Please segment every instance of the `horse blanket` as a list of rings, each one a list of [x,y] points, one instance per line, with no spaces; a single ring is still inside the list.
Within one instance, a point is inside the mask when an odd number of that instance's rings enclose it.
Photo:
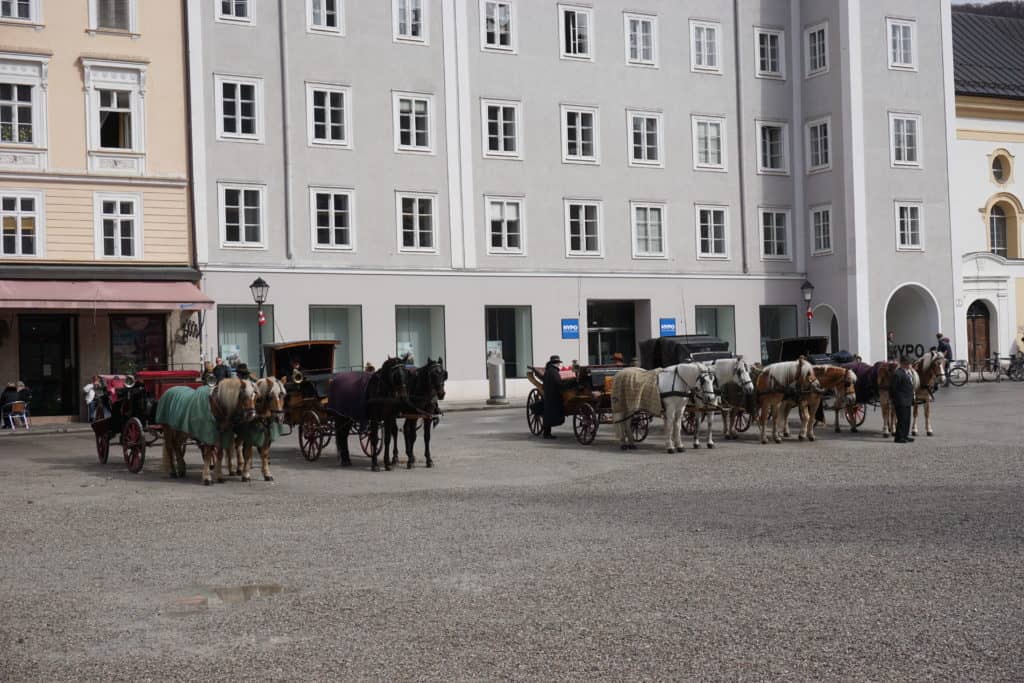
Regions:
[[[611,404],[613,412],[631,416],[641,411],[645,411],[654,416],[662,417],[664,410],[658,384],[658,379],[662,369],[646,370],[638,368],[627,368],[615,374],[613,382]]]
[[[156,423],[187,434],[202,444],[218,446],[225,448],[230,447],[232,439],[231,431],[221,434],[210,407],[211,388],[205,385],[195,389],[184,386],[175,386],[166,391],[158,401],[155,419]]]
[[[367,399],[367,389],[373,374],[366,372],[345,372],[334,375],[329,385],[327,409],[333,414],[351,419],[363,427],[368,423]]]
[[[271,421],[267,430],[261,420],[255,420],[241,424],[234,428],[234,434],[242,439],[244,447],[254,447],[261,449],[267,444],[263,443],[269,434],[269,443],[276,441],[281,435],[281,424]]]
[[[871,365],[861,362],[846,363],[841,365],[844,369],[853,371],[857,378],[855,386],[856,396],[857,403],[864,404],[870,403],[878,399],[878,365]]]

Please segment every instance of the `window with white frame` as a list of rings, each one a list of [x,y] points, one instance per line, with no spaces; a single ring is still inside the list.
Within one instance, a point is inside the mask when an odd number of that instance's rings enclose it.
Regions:
[[[725,170],[725,120],[721,118],[709,117],[693,117],[693,134],[694,168],[701,170]]]
[[[923,246],[922,219],[922,205],[918,203],[912,203],[896,202],[897,237],[897,248],[901,250],[921,250]]]
[[[89,120],[87,129],[90,170],[144,173],[145,131],[145,110],[144,85],[146,70],[145,64],[83,57],[81,61],[85,71],[86,97]]]
[[[0,256],[41,256],[43,241],[42,236],[43,222],[42,218],[43,212],[41,193],[4,190],[0,192]]]
[[[561,43],[561,56],[565,58],[582,59],[589,60],[593,59],[592,33],[593,13],[591,7],[559,6],[559,12]]]
[[[483,134],[483,153],[485,157],[519,158],[521,154],[519,139],[520,103],[516,102],[495,100],[482,100]]]
[[[911,20],[903,20],[890,18],[886,20],[889,40],[889,58],[888,63],[890,69],[911,70],[917,70],[916,39],[916,22]]]
[[[790,259],[789,237],[790,232],[789,225],[789,218],[790,212],[786,210],[770,209],[760,209],[760,226],[762,242],[762,254],[765,259]]]
[[[567,248],[568,256],[598,256],[602,255],[601,234],[601,208],[600,203],[595,201],[567,200],[565,204],[565,213]]]
[[[42,56],[11,53],[0,53],[0,145],[7,148],[6,153],[0,160],[0,167],[15,168],[22,171],[34,169],[39,170],[46,167],[47,125],[46,105],[47,97],[46,81],[48,58]]]
[[[662,117],[661,113],[631,111],[626,113],[629,121],[630,139],[630,149],[629,164],[637,166],[663,166],[662,145]]]
[[[405,42],[426,43],[428,38],[427,12],[429,0],[392,0],[394,23],[394,40]]]
[[[222,183],[219,187],[221,230],[222,245],[226,247],[264,247],[264,239],[265,187],[257,185],[230,184]]]
[[[38,0],[0,0],[0,21],[22,21],[29,22],[38,21],[39,15],[38,4]]]
[[[810,222],[812,234],[812,250],[814,254],[825,254],[833,252],[832,241],[832,210],[831,206],[821,206],[810,209]]]
[[[917,167],[921,166],[920,151],[920,127],[921,117],[917,115],[899,114],[890,113],[890,137],[891,163],[895,166],[904,166]]]
[[[96,258],[141,258],[141,225],[142,216],[140,195],[112,195],[97,193],[94,198],[96,227]]]
[[[698,254],[700,258],[727,258],[727,212],[724,207],[704,206],[697,206]]]
[[[310,188],[310,206],[313,250],[352,250],[354,245],[353,234],[353,193],[349,190],[326,188]]]
[[[111,31],[136,32],[136,24],[137,0],[89,0],[90,20],[89,29],[95,31]]]
[[[262,79],[215,75],[215,86],[217,94],[216,107],[218,139],[225,140],[252,141],[257,142],[262,141]]]
[[[99,89],[99,135],[100,149],[114,149],[129,150],[133,148],[132,117],[132,92],[128,90],[106,89]]]
[[[27,83],[20,83],[0,82],[0,144],[20,144],[31,145],[35,140],[34,134],[35,118],[33,114],[33,86]]]
[[[351,147],[351,138],[350,89],[343,86],[314,83],[307,83],[308,138],[311,145],[326,145],[342,147]]]
[[[624,17],[626,44],[626,59],[628,64],[644,66],[657,66],[657,17],[653,15],[630,14],[626,13]]]
[[[482,49],[506,52],[514,52],[516,48],[516,26],[515,5],[511,0],[481,0],[481,27]]]
[[[721,72],[720,44],[720,24],[708,22],[690,21],[691,41],[691,70],[696,71]]]
[[[393,93],[395,141],[396,151],[416,152],[429,153],[433,151],[432,142],[432,122],[431,118],[432,102],[432,96],[415,94],[399,93]]]
[[[663,258],[666,254],[665,205],[659,204],[632,202],[630,206],[633,238],[633,254],[635,258]]]
[[[562,106],[563,132],[563,160],[568,162],[591,163],[597,163],[599,158],[598,135],[598,110],[594,108],[586,108],[567,106]]]
[[[434,211],[435,199],[433,195],[428,195],[415,193],[399,193],[397,197],[398,209],[400,251],[436,252],[436,248]]]
[[[757,28],[755,32],[755,47],[758,61],[756,76],[763,78],[785,79],[785,45],[784,32],[780,30]]]
[[[757,143],[759,152],[758,157],[758,172],[768,174],[785,174],[789,173],[788,152],[788,125],[783,123],[756,121]]]
[[[343,9],[342,4],[344,0],[307,0],[307,12],[309,24],[309,31],[342,34],[344,30],[343,21]]]
[[[831,168],[831,159],[830,118],[827,117],[806,123],[807,166],[808,172],[820,171]]]
[[[824,23],[804,29],[805,75],[809,77],[827,72],[829,68],[829,56],[828,23]]]
[[[245,23],[251,23],[253,19],[251,9],[251,0],[218,0],[217,20]]]
[[[494,254],[524,254],[523,200],[519,198],[493,197],[485,197],[488,229],[489,233],[488,252]]]

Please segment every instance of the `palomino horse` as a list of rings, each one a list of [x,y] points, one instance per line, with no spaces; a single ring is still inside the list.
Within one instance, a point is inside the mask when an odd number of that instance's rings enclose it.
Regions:
[[[857,401],[856,388],[857,376],[853,371],[839,366],[825,365],[820,365],[814,367],[815,377],[823,393],[813,392],[807,396],[807,409],[812,417],[809,421],[810,426],[806,436],[811,441],[815,440],[814,429],[815,421],[813,417],[817,412],[827,393],[832,393],[834,397],[834,404],[831,408],[835,410],[837,430],[839,412],[855,405]],[[786,428],[783,436],[788,436],[788,412],[793,406],[787,401],[784,405],[784,409],[787,415]]]
[[[264,480],[269,482],[274,480],[269,470],[269,450],[272,443],[280,436],[287,393],[284,384],[276,378],[266,377],[256,380],[255,420],[235,426],[232,447],[238,460],[237,472],[244,483],[251,480],[251,467],[253,456],[253,447],[258,448],[261,456],[261,470]],[[216,478],[221,481],[221,458],[217,457]],[[232,451],[228,450],[226,455],[230,465]]]
[[[722,402],[722,413],[724,438],[731,440],[739,438],[735,428],[737,422],[729,417],[733,410],[746,410],[748,406],[746,399],[754,394],[755,389],[748,364],[744,361],[742,355],[735,358],[726,358],[713,361],[711,368],[715,375],[716,383]]]
[[[157,405],[156,422],[163,426],[163,471],[171,477],[184,478],[186,470],[184,455],[187,442],[190,437],[196,440],[200,447],[203,459],[203,482],[206,486],[212,483],[211,470],[215,465],[217,448],[226,448],[230,446],[234,429],[237,425],[254,420],[256,389],[252,381],[235,378],[223,379],[216,387],[203,386],[196,389],[183,386],[173,387],[163,394]]]
[[[795,400],[799,406],[802,425],[799,437],[802,441],[809,432],[808,422],[813,419],[813,415],[807,412],[806,398],[811,392],[820,391],[815,374],[815,367],[803,357],[795,361],[776,363],[766,366],[758,376],[756,385],[760,415],[761,444],[767,444],[766,432],[767,420],[772,419],[772,437],[775,443],[781,443],[781,424],[787,415],[782,406],[785,400]]]
[[[407,382],[409,394],[409,402],[416,417],[406,417],[403,427],[408,470],[412,468],[415,461],[413,450],[416,440],[418,422],[423,421],[423,430],[425,463],[427,468],[433,467],[430,449],[431,430],[438,413],[438,401],[446,398],[445,384],[448,378],[448,372],[444,369],[443,360],[439,357],[436,361],[428,358],[427,365],[407,372]],[[396,465],[396,457],[391,463]]]
[[[934,435],[931,423],[931,405],[934,400],[934,391],[935,385],[944,384],[946,379],[946,359],[944,355],[936,351],[930,351],[915,362],[913,367],[920,377],[920,383],[916,393],[916,399],[913,411],[913,418],[911,434],[915,436],[918,434],[917,424],[918,410],[918,403],[923,403],[924,407],[926,433],[928,437]]]
[[[385,470],[391,470],[391,464],[388,455],[392,433],[392,425],[396,425],[397,418],[408,410],[408,393],[403,361],[397,358],[389,358],[375,373],[357,372],[339,373],[333,376],[328,391],[328,410],[334,418],[336,443],[340,465],[346,467],[351,466],[348,438],[352,425],[357,424],[370,431],[372,470],[379,471],[378,456],[383,452]],[[383,451],[378,441],[378,429],[384,432]],[[397,426],[393,427],[397,439]]]
[[[926,429],[929,436],[933,435],[930,423],[931,384],[937,380],[944,381],[945,375],[945,359],[939,353],[930,351],[913,364],[910,371],[914,382],[914,392],[915,396],[913,434],[916,435],[917,401],[925,402]],[[882,436],[887,437],[895,433],[896,416],[889,391],[891,378],[898,366],[891,363],[876,363],[879,400],[881,405],[883,422]],[[929,378],[926,383],[918,369],[925,368]]]

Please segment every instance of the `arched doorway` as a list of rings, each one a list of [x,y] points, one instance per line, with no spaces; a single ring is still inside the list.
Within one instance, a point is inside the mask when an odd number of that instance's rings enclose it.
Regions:
[[[814,317],[811,322],[811,328],[810,332],[812,336],[822,336],[829,339],[829,352],[834,353],[840,349],[839,340],[839,325],[837,316],[833,308],[827,304],[818,304],[814,309]]]
[[[968,308],[967,317],[968,360],[972,368],[980,367],[991,354],[990,332],[992,315],[988,304],[982,300],[976,300]]]
[[[919,357],[935,345],[935,334],[941,330],[939,306],[934,296],[925,286],[915,283],[906,283],[893,291],[886,306],[886,334],[894,332],[898,355],[907,355],[911,357]]]

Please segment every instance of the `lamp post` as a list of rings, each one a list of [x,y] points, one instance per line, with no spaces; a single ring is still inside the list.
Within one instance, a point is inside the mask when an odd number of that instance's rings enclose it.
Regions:
[[[805,319],[806,317],[806,336],[811,336],[811,322],[813,314],[811,307],[811,302],[813,298],[814,286],[807,280],[805,280],[800,288],[806,308]]]
[[[262,349],[262,328],[266,321],[262,307],[266,301],[268,296],[269,286],[262,278],[258,277],[249,287],[254,301],[258,307],[258,353],[259,361],[258,365],[259,373],[259,377],[263,377],[265,373],[265,366],[264,355]]]

